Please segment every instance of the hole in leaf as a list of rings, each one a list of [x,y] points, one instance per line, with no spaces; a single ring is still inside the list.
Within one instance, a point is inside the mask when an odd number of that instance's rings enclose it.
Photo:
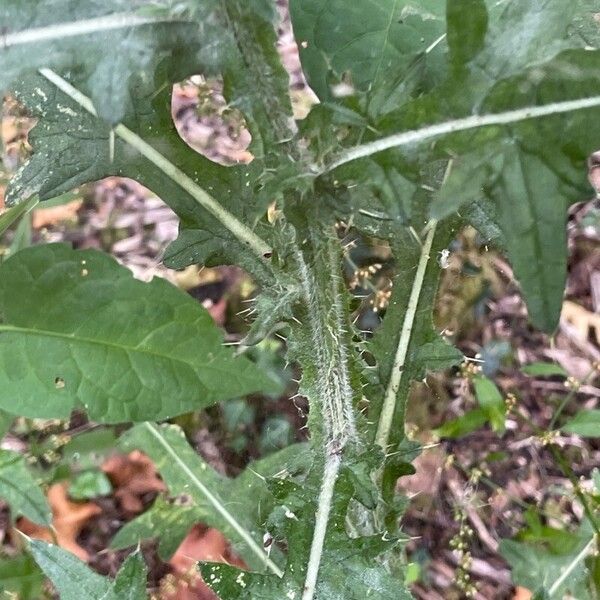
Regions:
[[[56,377],[54,381],[55,388],[59,390],[65,388],[65,380],[61,377]]]
[[[180,136],[190,147],[210,160],[225,166],[250,163],[254,157],[248,149],[252,139],[243,115],[238,109],[228,104],[222,94],[223,84],[219,79],[206,80],[203,76],[196,75],[185,81],[173,86],[171,107],[174,123]]]

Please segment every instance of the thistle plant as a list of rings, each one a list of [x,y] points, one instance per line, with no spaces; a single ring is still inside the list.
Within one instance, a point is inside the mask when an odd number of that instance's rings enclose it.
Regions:
[[[185,504],[160,501],[117,533],[115,548],[159,536],[161,556],[169,557],[192,524],[201,521],[222,530],[247,565],[247,571],[220,563],[199,565],[204,580],[222,598],[313,600],[410,598],[403,576],[402,503],[396,495],[396,479],[409,471],[419,447],[404,436],[404,416],[411,383],[430,372],[460,364],[464,357],[439,334],[432,320],[438,278],[450,243],[466,224],[476,228],[485,242],[508,254],[534,326],[551,333],[558,323],[566,275],[566,216],[569,205],[590,193],[584,164],[600,142],[600,35],[592,1],[493,2],[489,0],[377,0],[370,2],[290,0],[291,19],[305,74],[319,101],[302,121],[293,119],[287,76],[276,50],[276,14],[272,0],[198,0],[83,3],[70,0],[3,1],[0,83],[38,121],[30,136],[33,154],[11,180],[6,198],[12,208],[0,217],[4,230],[37,204],[107,176],[132,177],[162,198],[180,218],[179,236],[163,255],[166,266],[239,264],[260,286],[248,335],[236,351],[222,345],[222,336],[203,307],[165,281],[140,282],[108,256],[59,244],[37,246],[20,251],[0,265],[0,409],[12,415],[63,419],[80,408],[96,423],[134,423],[119,442],[123,449],[141,449],[154,460],[173,498],[185,493]],[[273,389],[273,382],[248,357],[246,349],[276,332],[285,337],[288,356],[303,372],[299,392],[309,400],[309,441],[254,462],[236,479],[223,478],[197,456],[178,428],[162,421],[249,393]],[[224,99],[242,116],[252,136],[252,163],[222,167],[190,149],[178,135],[170,113],[171,86],[195,74],[222,78]],[[373,336],[365,336],[353,323],[349,294],[343,278],[343,248],[335,225],[341,220],[360,235],[384,240],[392,250],[395,271],[385,313]],[[88,598],[146,598],[145,569],[140,553],[131,555],[114,580],[101,577],[59,547],[30,540],[31,553],[64,598],[81,598],[82,581]],[[50,523],[43,497],[29,491],[29,502],[13,507],[37,523]],[[19,477],[31,484],[19,462]]]

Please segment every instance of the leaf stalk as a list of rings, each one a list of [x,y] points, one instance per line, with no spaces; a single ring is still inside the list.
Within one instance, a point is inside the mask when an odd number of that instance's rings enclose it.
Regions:
[[[385,451],[387,447],[396,407],[398,394],[401,382],[417,309],[427,266],[430,259],[430,254],[437,226],[437,221],[432,219],[429,223],[426,237],[421,250],[419,261],[407,307],[390,377],[385,393],[377,430],[375,438],[376,443]]]
[[[377,140],[353,147],[342,153],[338,157],[322,169],[316,169],[317,175],[322,175],[332,171],[342,165],[389,149],[419,143],[437,137],[462,131],[496,125],[506,125],[526,120],[592,108],[600,106],[600,96],[593,96],[574,100],[562,101],[539,106],[528,106],[499,113],[483,115],[475,115],[443,122],[413,130],[393,134]]]

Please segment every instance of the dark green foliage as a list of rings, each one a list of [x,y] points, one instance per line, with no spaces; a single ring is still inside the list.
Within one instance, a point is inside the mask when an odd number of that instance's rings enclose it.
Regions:
[[[221,529],[255,572],[245,573],[224,565],[201,565],[205,580],[226,599],[243,598],[323,600],[411,597],[403,582],[399,525],[404,502],[394,494],[396,479],[411,472],[415,449],[404,436],[404,411],[412,382],[463,359],[437,332],[432,316],[444,256],[463,225],[473,224],[485,240],[507,252],[536,327],[553,332],[559,317],[566,272],[566,218],[568,206],[589,194],[584,161],[600,140],[600,37],[590,1],[497,2],[490,0],[374,0],[370,2],[291,0],[291,13],[304,71],[321,101],[302,123],[293,123],[285,73],[276,50],[275,14],[270,0],[110,3],[38,0],[23,7],[15,0],[0,7],[1,21],[10,25],[1,59],[3,91],[14,95],[38,121],[30,137],[34,155],[12,179],[6,199],[17,206],[0,217],[2,232],[36,204],[111,174],[135,178],[163,198],[181,219],[181,234],[165,253],[167,265],[238,263],[262,286],[247,344],[254,344],[275,331],[286,333],[289,356],[303,369],[300,390],[309,400],[310,452],[291,447],[258,462],[233,481],[211,470],[173,426],[142,423],[125,432],[120,445],[145,451],[157,465],[170,491],[116,536],[119,548],[159,534],[161,556],[170,556],[191,525],[199,520]],[[20,251],[0,267],[0,408],[14,415],[67,418],[73,408],[85,407],[91,419],[108,423],[161,420],[257,390],[278,392],[281,386],[243,356],[234,357],[203,308],[162,280],[141,284],[109,258],[56,245]],[[240,110],[252,135],[252,163],[225,168],[195,153],[179,138],[170,114],[171,85],[197,73],[222,76],[227,103]],[[343,255],[335,227],[338,219],[362,234],[389,242],[395,263],[394,289],[385,317],[371,339],[354,329],[342,275]],[[30,542],[33,556],[64,598],[144,598],[144,570],[140,554],[131,555],[114,581],[100,577],[64,551],[41,542]],[[474,387],[480,407],[438,429],[439,436],[457,436],[489,422],[496,431],[503,432],[503,398],[490,380],[478,377]],[[546,579],[546,566],[563,565],[537,548],[530,566],[518,541],[502,546],[517,578],[543,596],[564,588]],[[23,462],[5,463],[31,499],[38,498]],[[593,435],[595,414],[578,414],[564,430]],[[48,521],[47,509],[38,502],[38,521]],[[273,536],[272,555],[261,543]],[[14,506],[16,493],[0,491]]]

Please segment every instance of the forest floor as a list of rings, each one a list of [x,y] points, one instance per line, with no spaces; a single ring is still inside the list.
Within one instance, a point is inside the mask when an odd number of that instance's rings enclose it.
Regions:
[[[409,431],[425,448],[416,461],[417,474],[400,479],[398,486],[410,498],[402,527],[408,537],[407,554],[413,565],[413,594],[424,600],[464,598],[464,573],[476,584],[475,598],[528,600],[531,591],[512,587],[509,567],[499,551],[499,540],[529,534],[539,525],[569,532],[584,518],[574,485],[587,486],[600,465],[600,441],[562,433],[554,440],[570,463],[573,473],[565,473],[557,465],[543,435],[557,406],[567,397],[566,415],[582,408],[597,408],[600,398],[600,296],[600,203],[590,200],[574,206],[569,219],[569,272],[563,315],[558,331],[551,339],[529,326],[524,304],[507,261],[481,243],[473,231],[464,231],[454,242],[440,288],[436,313],[437,324],[467,356],[477,359],[468,366],[432,376],[414,386],[408,413]],[[48,471],[47,494],[54,513],[54,529],[59,543],[85,560],[98,572],[114,575],[125,553],[106,549],[117,530],[148,507],[165,488],[151,462],[141,454],[115,455],[109,449],[118,429],[97,427],[76,413],[69,423],[18,419],[2,441],[2,447],[23,452]],[[161,200],[131,180],[111,178],[80,190],[65,204],[34,211],[30,227],[0,241],[1,253],[32,243],[67,241],[79,248],[97,248],[109,252],[141,278],[166,277],[198,299],[225,330],[230,341],[240,340],[247,325],[240,313],[254,285],[237,267],[191,268],[174,274],[160,264],[161,253],[177,233],[177,218]],[[257,396],[177,420],[199,453],[217,470],[234,477],[249,460],[304,437],[302,407],[290,399],[296,393],[290,373],[286,393],[276,400]],[[223,163],[250,160],[248,135],[235,126],[212,83],[198,79],[174,89],[173,116],[182,136],[192,147]],[[159,559],[154,541],[142,546],[150,571],[150,584],[158,599],[214,599],[192,569],[195,560],[216,559],[235,560],[221,534],[198,523],[169,562]],[[502,433],[486,424],[471,431],[461,418],[477,405],[471,381],[477,368],[494,381],[504,397],[514,399]],[[17,167],[28,153],[26,134],[32,123],[12,104],[6,101],[2,122],[3,160],[8,171]],[[65,449],[72,440],[84,434],[96,446],[91,460],[107,480],[107,489],[74,494],[79,469]],[[349,284],[356,284],[357,268],[378,264],[369,285],[385,293],[392,258],[385,252],[359,239],[347,266]],[[288,31],[281,31],[281,51],[291,74],[291,88],[297,112],[305,111],[311,101],[303,83],[295,48]],[[14,556],[22,545],[13,528],[7,507],[0,511],[0,556]],[[374,328],[384,310],[373,309],[382,297],[367,293],[360,316],[363,328]],[[559,364],[569,376],[527,376],[521,368],[535,362]],[[51,540],[54,533],[21,519],[15,526],[27,534]],[[280,341],[274,341],[272,368],[285,372],[280,357]],[[471,559],[461,566],[456,541],[466,544]],[[440,436],[439,427],[453,420],[459,428],[450,436]],[[363,280],[352,291],[357,294],[368,292]],[[211,110],[198,111],[208,95]]]

